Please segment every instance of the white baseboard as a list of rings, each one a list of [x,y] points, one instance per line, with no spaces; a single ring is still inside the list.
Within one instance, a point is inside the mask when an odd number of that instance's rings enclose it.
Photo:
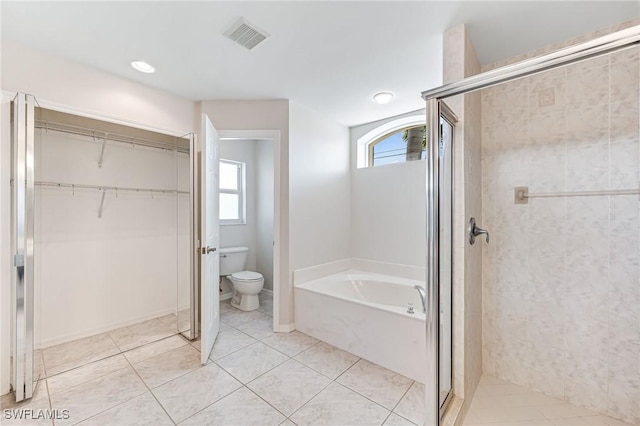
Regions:
[[[273,296],[273,290],[264,288],[261,291],[261,293],[263,293]]]
[[[295,330],[295,324],[293,323],[289,324],[283,324],[279,325],[274,328],[274,331],[280,333],[287,333],[291,332]]]

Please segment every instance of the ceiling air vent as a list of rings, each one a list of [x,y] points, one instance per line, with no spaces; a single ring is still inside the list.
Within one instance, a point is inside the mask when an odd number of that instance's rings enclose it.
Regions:
[[[271,35],[266,32],[259,29],[254,25],[247,22],[244,18],[240,18],[228,29],[222,34],[225,36],[240,45],[250,50],[257,46],[260,43]]]

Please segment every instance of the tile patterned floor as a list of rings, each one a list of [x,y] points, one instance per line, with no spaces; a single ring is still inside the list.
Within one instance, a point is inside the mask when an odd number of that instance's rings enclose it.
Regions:
[[[168,337],[177,334],[176,314],[171,314],[162,317],[146,321],[112,331],[76,340],[42,350],[43,377],[49,377],[122,353]]]
[[[228,302],[221,302],[221,330],[208,364],[200,365],[199,341],[189,342],[177,334],[136,348],[134,335],[144,339],[143,327],[132,326],[128,332],[117,333],[110,346],[104,335],[91,340],[99,354],[111,353],[106,357],[95,359],[93,353],[81,345],[77,351],[67,348],[50,351],[46,356],[66,367],[84,361],[84,365],[56,374],[40,381],[35,398],[17,406],[21,408],[46,409],[69,409],[72,417],[66,421],[55,421],[55,425],[77,424],[86,425],[255,425],[415,425],[421,422],[423,385],[296,331],[285,334],[272,332],[272,306],[270,298],[260,294],[261,308],[256,312],[244,313],[231,307]],[[147,325],[150,335],[161,335],[162,331],[155,322]],[[2,424],[52,424],[51,420],[39,422],[11,422],[3,419]],[[2,408],[14,408],[9,396],[3,396]],[[122,351],[117,342],[127,349]]]
[[[632,426],[626,423],[591,411],[525,388],[486,375],[482,378],[471,406],[464,422],[464,426],[477,426],[481,425],[502,426],[523,426],[528,425],[535,426]]]

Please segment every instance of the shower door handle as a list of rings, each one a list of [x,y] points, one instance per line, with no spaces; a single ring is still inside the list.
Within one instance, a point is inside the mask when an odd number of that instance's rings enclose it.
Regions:
[[[208,254],[216,251],[216,248],[214,248],[207,246],[202,248],[201,251],[202,254]]]
[[[487,230],[480,228],[476,225],[476,221],[474,217],[471,217],[468,227],[469,237],[469,241],[472,246],[475,242],[476,238],[477,237],[483,234],[486,235],[486,243],[489,243],[490,238]]]

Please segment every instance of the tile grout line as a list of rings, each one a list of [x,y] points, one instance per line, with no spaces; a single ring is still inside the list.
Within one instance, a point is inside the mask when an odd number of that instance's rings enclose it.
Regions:
[[[417,383],[414,379],[411,384],[403,394],[398,401],[391,410],[391,412],[385,421],[390,417],[392,413],[406,419],[405,417],[395,412],[395,410],[400,404],[405,397],[409,392],[413,386]],[[412,420],[411,423],[413,423]]]
[[[250,391],[278,412],[285,416],[286,420],[296,423],[290,418],[306,406],[333,383],[343,387],[389,412],[382,423],[388,420],[391,414],[395,414],[411,423],[409,420],[393,411],[400,403],[416,381],[413,380],[391,410],[357,391],[337,381],[341,377],[362,360],[361,357],[341,373],[334,379],[331,378],[298,360],[295,357],[317,345],[322,341],[318,339],[313,344],[306,348],[301,350],[292,356],[262,341],[262,339],[256,339],[234,326],[230,325],[225,322],[231,329],[241,332],[256,340],[256,342],[239,349],[215,360],[209,359],[212,362],[239,381],[235,376],[221,366],[217,361],[223,358],[238,352],[259,342],[264,344],[270,348],[286,356],[288,359],[257,376],[242,386]],[[271,404],[250,388],[248,385],[273,370],[281,366],[290,360],[294,361],[329,380],[329,383],[288,416]],[[219,401],[224,398],[222,398],[206,407],[207,408]],[[263,339],[266,339],[272,336],[268,336]],[[246,324],[254,320],[239,325]],[[228,394],[225,398],[231,394]]]
[[[130,367],[138,377],[147,389],[148,391],[165,413],[170,420],[174,425],[178,425],[177,424],[169,414],[165,408],[162,404],[157,398],[150,387],[149,386],[140,375],[131,362],[124,356],[125,360],[126,360]]]
[[[217,362],[218,360],[212,362],[229,374],[245,386],[261,377],[284,364],[293,358],[289,357],[286,355],[288,359],[264,372],[250,380],[245,384],[240,379],[235,376],[229,371]],[[244,348],[242,349],[245,349],[259,342],[257,342]]]
[[[156,342],[169,338],[174,336],[168,336],[168,337],[122,352],[113,355],[108,358],[118,356],[121,354],[129,366],[138,377],[166,414],[172,423],[176,424],[168,413],[165,408],[156,397],[152,390],[129,360],[124,354],[125,353]],[[125,401],[115,405],[97,413],[82,421],[88,420],[114,408],[122,405],[129,401]],[[142,362],[149,360],[156,357],[181,348],[183,346],[174,349],[144,360]],[[119,369],[113,372],[97,377],[100,378],[127,369],[125,368]],[[158,386],[161,386],[187,374],[194,370],[192,370],[184,374]],[[144,393],[131,398],[134,399],[144,394]],[[96,379],[94,378],[88,381],[95,380]],[[79,385],[70,387],[70,389]],[[97,361],[101,361],[107,358],[102,359]]]
[[[52,410],[53,410],[53,404],[52,406],[51,396],[49,392],[48,382],[45,378],[44,382],[45,382],[44,384],[46,388],[48,403],[49,401],[49,409]],[[55,422],[53,418],[52,417],[51,422],[52,426],[55,426]]]

